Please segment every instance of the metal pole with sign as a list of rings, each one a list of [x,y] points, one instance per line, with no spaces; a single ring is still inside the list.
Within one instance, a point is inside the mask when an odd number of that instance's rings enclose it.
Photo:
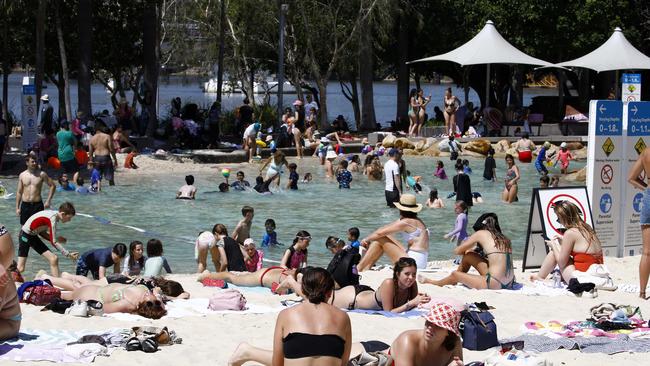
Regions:
[[[626,102],[641,101],[641,74],[623,74],[621,80],[622,84],[621,91],[621,101]]]
[[[22,111],[21,117],[22,133],[22,147],[25,152],[36,146],[38,134],[37,113],[36,88],[34,82],[34,78],[26,76],[27,77],[23,77],[21,101]]]
[[[630,171],[642,152],[650,142],[650,102],[631,102],[627,104],[626,123],[627,129],[625,138],[626,140],[625,157],[622,165],[626,176],[622,177],[623,185],[623,203],[621,206],[621,230],[622,236],[620,246],[620,252],[624,255],[634,255],[641,254],[642,248],[642,241],[640,223],[641,204],[643,196],[643,192],[632,187],[627,182],[627,175]],[[642,172],[641,180],[646,181],[645,172]]]
[[[622,136],[623,130],[623,102],[617,101],[592,100],[590,104],[590,112],[589,137],[587,171],[587,184],[590,202],[593,212],[594,226],[602,245],[604,254],[607,256],[623,254],[618,250],[621,237],[618,214],[622,201],[621,187],[622,179],[623,140]]]

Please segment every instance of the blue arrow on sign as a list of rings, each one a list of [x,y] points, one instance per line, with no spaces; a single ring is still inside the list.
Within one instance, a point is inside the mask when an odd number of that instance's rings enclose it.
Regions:
[[[597,101],[596,106],[596,136],[622,136],[622,125],[623,103],[622,101],[612,101],[607,100],[603,101]]]
[[[650,102],[628,102],[627,129],[627,136],[650,136]]]

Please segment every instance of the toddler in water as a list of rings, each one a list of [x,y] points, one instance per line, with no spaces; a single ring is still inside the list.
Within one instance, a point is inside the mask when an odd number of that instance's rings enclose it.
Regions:
[[[247,255],[245,262],[246,268],[248,272],[255,272],[263,267],[263,257],[264,253],[260,250],[256,250],[255,242],[250,237],[244,241],[243,247]]]
[[[445,239],[452,238],[456,238],[457,242],[457,246],[461,244],[468,236],[467,231],[467,225],[468,221],[466,211],[467,213],[467,206],[465,202],[461,200],[457,200],[455,206],[455,212],[457,215],[455,226],[453,230],[445,235],[444,236]]]
[[[360,232],[358,228],[357,227],[353,227],[348,229],[348,239],[350,243],[347,246],[351,248],[359,248],[360,246],[359,238],[360,236]]]
[[[350,159],[349,167],[349,171],[352,172],[360,172],[360,171],[359,167],[361,163],[360,159],[358,155],[353,155]]]
[[[347,170],[348,164],[347,160],[341,160],[339,164],[339,168],[337,171],[336,178],[339,184],[339,189],[350,189],[350,184],[352,180],[352,176],[351,172]]]
[[[101,175],[98,169],[95,168],[95,164],[94,161],[90,160],[87,164],[88,170],[91,171],[90,180],[90,191],[95,193],[101,191]]]
[[[304,177],[303,178],[302,183],[310,183],[312,180],[312,174],[310,173],[305,173]]]
[[[297,166],[295,163],[291,163],[288,165],[289,171],[289,176],[288,180],[287,189],[296,190],[298,189],[297,182],[298,184],[299,176],[296,170],[297,170]]]
[[[464,175],[465,174],[472,174],[472,170],[469,165],[469,161],[466,159],[465,158],[462,162]]]
[[[422,190],[421,183],[420,185],[421,177],[419,176],[414,176],[416,177],[411,176],[411,173],[408,169],[406,172],[406,181],[407,185],[417,194],[420,194]]]
[[[543,175],[539,180],[539,187],[542,188],[548,188],[550,184],[550,179],[547,175]]]
[[[277,240],[277,233],[275,232],[276,226],[276,222],[272,219],[267,219],[265,222],[265,229],[266,233],[264,235],[261,243],[262,247],[267,247],[271,245],[280,245]]]
[[[437,167],[434,173],[434,176],[438,177],[440,179],[444,180],[448,179],[446,173],[444,169],[444,165],[442,161],[438,160],[437,163]]]
[[[444,203],[442,199],[438,197],[438,191],[436,188],[432,188],[429,194],[429,198],[426,202],[426,206],[430,208],[445,208]]]
[[[151,239],[147,242],[146,249],[148,258],[145,262],[144,269],[142,277],[152,277],[159,276],[163,275],[163,269],[168,273],[173,273],[165,257],[162,256],[163,252],[163,246],[161,241],[157,239]]]
[[[567,146],[566,142],[562,142],[560,146],[562,148],[561,149],[558,153],[557,159],[555,163],[556,166],[559,161],[560,163],[561,169],[561,173],[563,174],[567,174],[570,161],[574,159],[571,153],[567,148]]]
[[[197,188],[193,185],[194,183],[194,179],[193,175],[186,175],[185,178],[186,185],[180,187],[176,195],[176,199],[181,199],[190,200],[195,199],[196,189]]]

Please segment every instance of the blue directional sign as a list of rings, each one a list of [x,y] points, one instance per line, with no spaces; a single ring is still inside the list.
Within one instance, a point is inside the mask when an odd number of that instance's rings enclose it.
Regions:
[[[633,201],[633,208],[635,212],[640,213],[641,209],[641,205],[643,198],[643,193],[638,193],[634,196]]]
[[[622,83],[633,84],[641,84],[641,74],[623,74],[622,77]]]
[[[611,195],[607,193],[606,193],[602,195],[599,203],[601,211],[606,214],[611,210],[613,204]]]
[[[628,102],[627,135],[629,136],[650,136],[650,102]]]
[[[29,85],[23,85],[23,94],[28,95],[35,95],[36,93],[36,89],[35,85],[31,84]]]
[[[606,100],[596,102],[596,127],[596,136],[622,136],[622,121],[623,103],[620,101],[615,101]]]

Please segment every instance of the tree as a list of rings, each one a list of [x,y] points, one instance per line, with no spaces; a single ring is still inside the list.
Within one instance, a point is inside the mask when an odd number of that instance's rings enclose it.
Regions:
[[[72,117],[70,93],[68,69],[67,59],[65,47],[65,44],[61,22],[60,6],[61,0],[57,0],[55,6],[55,12],[56,32],[60,55],[61,69],[61,77],[63,80],[64,86],[65,116],[66,120],[71,121]]]
[[[36,62],[35,81],[37,104],[39,106],[42,89],[42,84],[44,75],[45,59],[45,34],[46,12],[47,4],[45,0],[39,0],[36,15]]]
[[[83,112],[89,117],[92,113],[91,91],[92,71],[92,6],[91,0],[79,0],[78,7],[78,23],[79,45],[78,100],[78,110]]]

